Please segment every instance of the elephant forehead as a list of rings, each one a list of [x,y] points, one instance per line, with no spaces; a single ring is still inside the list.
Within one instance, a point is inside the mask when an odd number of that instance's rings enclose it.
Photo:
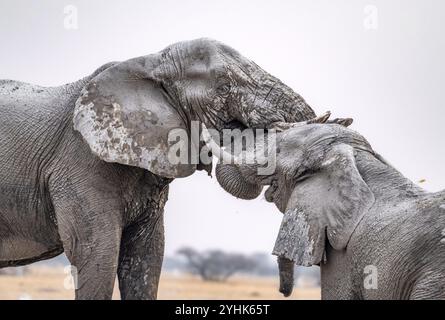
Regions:
[[[292,128],[283,132],[282,136],[282,140],[286,142],[290,143],[294,141],[298,141],[301,143],[307,143],[309,139],[314,139],[326,135],[330,136],[339,134],[336,124],[335,126],[327,124],[306,124],[308,125],[303,125]]]

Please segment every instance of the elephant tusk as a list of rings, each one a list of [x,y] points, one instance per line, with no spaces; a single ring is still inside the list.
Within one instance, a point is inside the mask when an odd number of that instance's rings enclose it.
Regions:
[[[326,123],[330,117],[331,116],[331,112],[330,111],[326,111],[323,115],[319,116],[304,122],[300,122],[296,124],[299,125],[310,124],[319,123]]]
[[[341,125],[345,127],[349,127],[353,122],[353,119],[351,118],[339,118],[332,120],[327,123],[333,123]]]
[[[327,111],[322,115],[306,121],[292,123],[286,122],[276,122],[272,124],[272,129],[274,129],[278,132],[281,132],[289,129],[298,127],[303,126],[309,124],[319,123],[320,124],[326,123],[331,115],[331,111]]]
[[[216,156],[223,164],[238,164],[239,162],[238,158],[229,153],[222,148],[223,147],[218,146],[212,137],[210,133],[206,127],[202,122],[202,138],[204,141],[207,147],[211,150],[212,154]]]

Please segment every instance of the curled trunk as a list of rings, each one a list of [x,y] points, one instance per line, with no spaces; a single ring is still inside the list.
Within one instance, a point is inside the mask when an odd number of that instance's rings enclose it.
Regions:
[[[249,200],[257,198],[260,194],[262,190],[262,186],[254,183],[251,183],[245,179],[238,166],[234,165],[226,164],[218,164],[216,167],[216,176],[217,180],[223,189],[234,196],[242,199]]]

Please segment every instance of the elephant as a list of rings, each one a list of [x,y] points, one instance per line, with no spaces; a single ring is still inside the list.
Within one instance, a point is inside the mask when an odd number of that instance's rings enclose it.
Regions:
[[[301,123],[277,134],[275,141],[267,146],[276,150],[276,171],[270,175],[258,175],[258,165],[248,164],[235,158],[232,164],[239,172],[237,185],[258,186],[269,186],[265,193],[266,200],[274,203],[284,215],[273,252],[278,258],[280,281],[280,291],[286,296],[292,294],[294,265],[307,266],[319,265],[321,272],[321,299],[445,299],[445,191],[431,193],[424,190],[405,177],[374,150],[365,138],[345,125],[320,123],[312,124]],[[217,176],[226,191],[233,194],[234,176],[230,184],[220,172]],[[246,150],[252,159],[254,149]]]
[[[53,257],[65,252],[77,275],[76,299],[108,299],[112,297],[114,282],[117,274],[122,299],[156,299],[164,249],[164,234],[163,215],[170,183],[173,179],[188,177],[197,170],[211,171],[212,163],[175,163],[169,160],[169,133],[175,129],[181,129],[190,134],[192,121],[200,121],[208,127],[219,131],[229,128],[281,128],[291,123],[315,118],[315,113],[302,97],[276,78],[230,47],[215,40],[203,38],[173,44],[159,52],[121,62],[107,63],[82,80],[56,87],[46,87],[10,80],[0,80],[0,268],[24,265]],[[229,165],[217,164],[219,171],[236,169]],[[237,194],[241,197],[252,198],[250,194]]]

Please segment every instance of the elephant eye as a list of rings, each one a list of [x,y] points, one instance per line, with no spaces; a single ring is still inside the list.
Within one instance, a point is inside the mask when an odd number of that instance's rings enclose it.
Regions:
[[[300,183],[305,180],[311,177],[315,172],[312,170],[306,170],[301,173],[301,174],[296,177],[295,183]]]
[[[223,96],[227,96],[230,92],[231,88],[230,84],[226,83],[222,84],[217,87],[217,94]]]

